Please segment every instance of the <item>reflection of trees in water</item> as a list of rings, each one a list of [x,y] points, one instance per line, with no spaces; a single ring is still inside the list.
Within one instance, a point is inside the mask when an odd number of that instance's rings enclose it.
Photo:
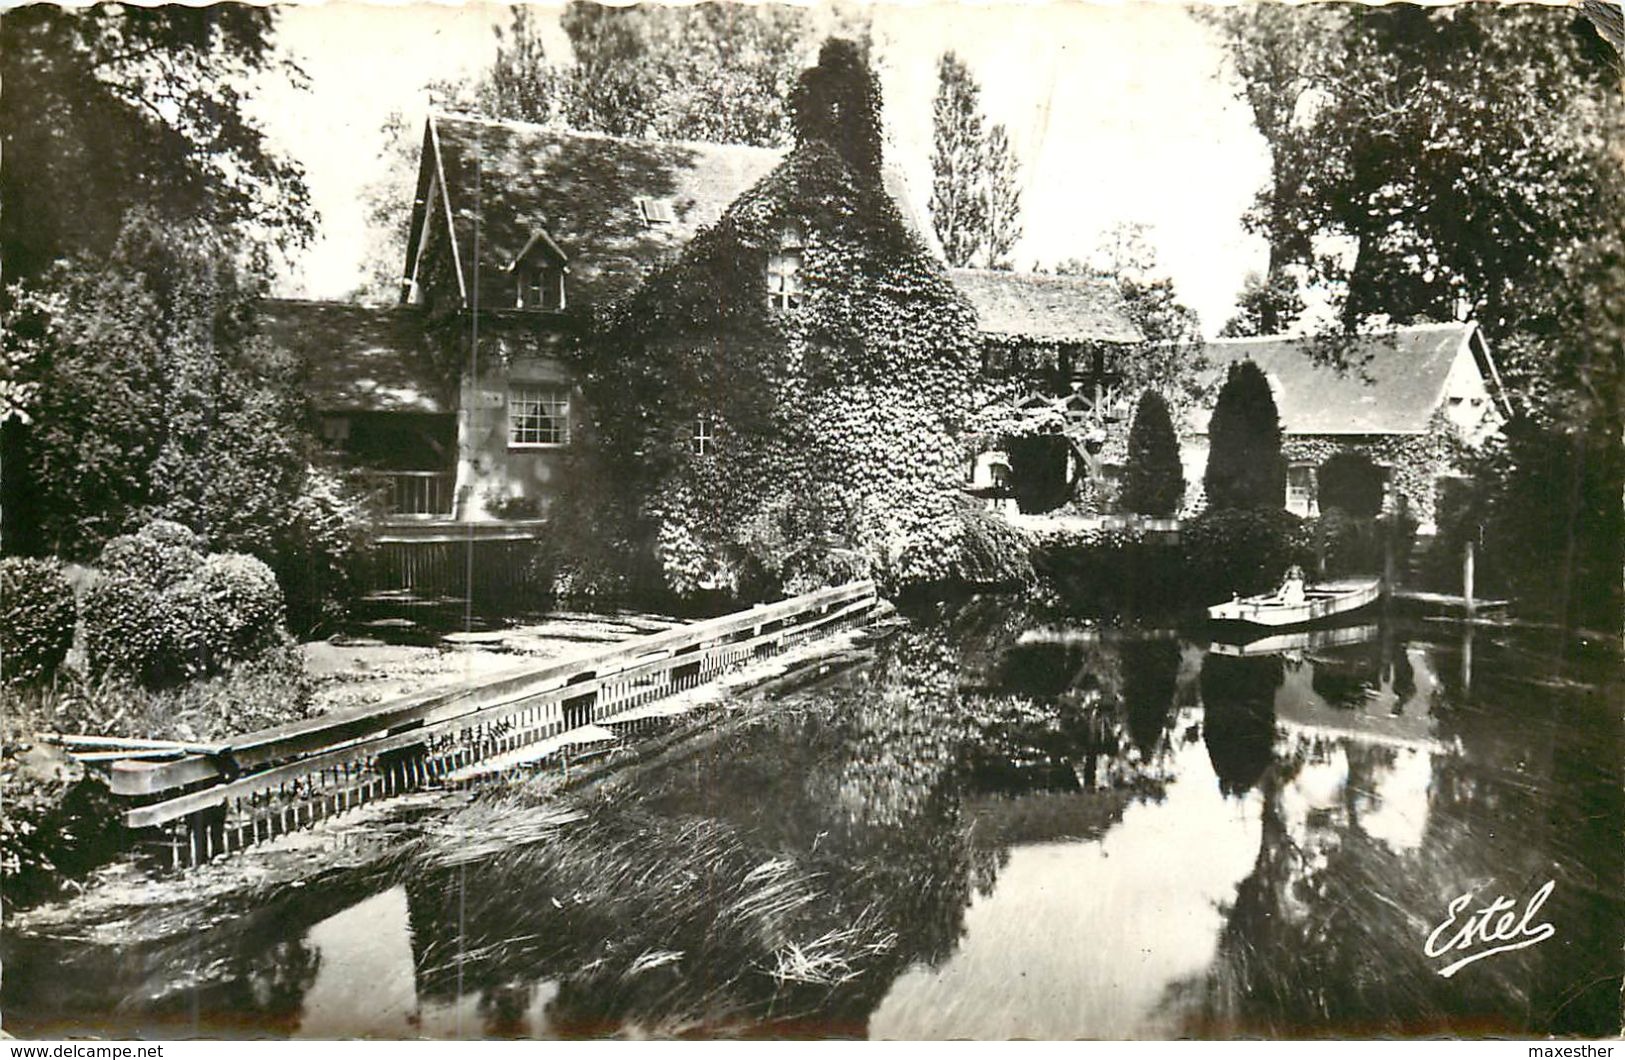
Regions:
[[[1263,839],[1252,873],[1238,888],[1209,976],[1180,988],[1195,1013],[1186,1032],[1203,1036],[1386,1035],[1574,1032],[1595,1035],[1617,1032],[1622,867],[1617,835],[1618,809],[1611,816],[1564,796],[1580,789],[1619,800],[1619,765],[1610,752],[1599,756],[1594,745],[1576,738],[1546,778],[1512,777],[1453,751],[1428,751],[1351,737],[1293,735],[1278,751],[1276,764],[1261,777]],[[1547,878],[1559,881],[1542,914],[1566,941],[1495,955],[1448,981],[1435,974],[1449,960],[1427,958],[1422,945],[1454,897],[1471,890],[1483,901],[1504,893],[1521,903]],[[1576,789],[1561,778],[1577,761],[1586,780]],[[1431,778],[1419,791],[1409,771],[1422,764]],[[1408,808],[1414,817],[1396,828],[1391,815]],[[1610,784],[1591,771],[1606,758]],[[1492,721],[1498,728],[1517,721],[1511,711]],[[1609,866],[1606,882],[1596,876],[1597,865]]]
[[[118,931],[129,940],[116,945],[89,945],[82,939],[9,935],[4,951],[6,1029],[29,1036],[67,1036],[75,1033],[118,1034],[114,1028],[172,1028],[178,1036],[293,1033],[300,1024],[303,1000],[320,970],[320,953],[303,937],[311,926],[378,890],[375,881],[353,875],[329,886],[306,888],[278,898],[247,885],[223,900],[205,887],[193,896],[179,890],[170,900],[135,913]]]
[[[1144,761],[1154,758],[1160,746],[1174,703],[1181,660],[1179,644],[1171,639],[1129,640],[1122,644],[1123,701],[1127,730]]]
[[[1392,630],[1385,630],[1380,640],[1357,646],[1347,646],[1316,653],[1312,663],[1311,686],[1329,705],[1351,709],[1362,709],[1374,694],[1389,693],[1402,705],[1416,692],[1416,680],[1413,666],[1405,651],[1395,649]]]
[[[762,713],[602,794],[588,819],[530,847],[505,852],[458,876],[447,869],[409,877],[420,992],[446,996],[460,973],[468,991],[558,978],[561,988],[548,1007],[550,1025],[566,1034],[595,1034],[630,1025],[667,1033],[688,1029],[858,1032],[892,980],[913,962],[938,963],[955,950],[973,889],[991,892],[1009,843],[975,841],[963,799],[967,792],[1048,790],[1109,788],[1099,817],[1110,825],[1132,792],[1151,789],[1149,757],[1132,750],[1117,647],[1095,643],[1069,663],[1068,681],[1041,699],[1002,690],[1003,661],[1027,619],[975,606],[899,629],[879,644],[867,671]],[[1155,747],[1162,737],[1157,708],[1171,702],[1180,652],[1170,644],[1137,652],[1132,688],[1143,740]],[[518,1006],[518,998],[485,1003],[493,1014]],[[816,1028],[795,1023],[816,1013]]]
[[[564,1034],[589,1035],[634,1025],[659,1033],[794,1030],[798,1019],[817,1017],[816,1033],[858,1033],[889,982],[912,962],[942,960],[957,942],[973,881],[996,873],[996,852],[973,851],[951,780],[968,727],[958,689],[955,651],[946,635],[906,628],[880,647],[875,665],[845,683],[780,704],[602,792],[586,821],[523,850],[503,852],[458,878],[445,872],[410,882],[421,991],[444,995],[454,988],[457,966],[470,989],[556,977],[562,985],[549,1007],[550,1024]]]
[[[550,1029],[569,1036],[593,1036],[632,1028],[658,1034],[743,1030],[816,1015],[835,1031],[859,1030],[873,999],[866,998],[919,953],[917,941],[930,935],[932,924],[908,922],[921,893],[898,877],[928,868],[935,878],[969,878],[964,865],[926,865],[893,844],[863,852],[774,850],[723,821],[700,818],[666,818],[606,797],[587,820],[521,849],[507,851],[460,872],[454,868],[410,871],[408,881],[419,997],[448,999],[461,992],[481,994],[487,1034],[511,1033],[531,994],[525,988],[550,978],[561,982],[547,1009]],[[960,845],[940,832],[922,840],[957,858]]]
[[[1224,794],[1239,797],[1257,784],[1271,762],[1275,720],[1274,695],[1282,680],[1282,660],[1274,655],[1251,658],[1208,654],[1203,663],[1200,681],[1204,711],[1203,729],[1209,757]]]

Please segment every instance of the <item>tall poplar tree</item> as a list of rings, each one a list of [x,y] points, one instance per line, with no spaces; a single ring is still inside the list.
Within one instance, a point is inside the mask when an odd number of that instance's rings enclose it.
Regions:
[[[938,90],[933,105],[932,191],[929,203],[933,226],[951,266],[964,267],[978,264],[997,269],[1010,267],[1010,254],[1021,234],[1019,168],[1004,125],[996,124],[988,129],[980,107],[980,87],[963,61],[952,51],[943,53],[938,62]]]

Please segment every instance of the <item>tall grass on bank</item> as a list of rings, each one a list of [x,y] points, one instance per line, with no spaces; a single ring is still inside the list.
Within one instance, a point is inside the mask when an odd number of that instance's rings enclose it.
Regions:
[[[394,860],[393,873],[414,893],[414,929],[442,944],[418,969],[430,993],[448,988],[457,973],[483,981],[533,980],[552,976],[565,981],[549,1015],[570,1034],[612,1033],[630,1027],[658,1035],[740,1032],[828,1011],[831,992],[858,979],[899,944],[879,902],[851,903],[809,857],[757,847],[726,823],[703,817],[661,817],[634,804],[624,805],[608,789],[567,810],[537,804],[518,793],[476,803]],[[463,871],[471,857],[483,858],[476,873]],[[445,918],[447,930],[433,930],[428,922]]]

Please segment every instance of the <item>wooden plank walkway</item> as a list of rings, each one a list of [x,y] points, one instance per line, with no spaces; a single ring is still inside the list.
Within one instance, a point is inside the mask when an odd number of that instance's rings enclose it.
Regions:
[[[521,666],[473,686],[361,706],[239,736],[211,752],[162,761],[127,759],[110,764],[112,793],[128,801],[123,823],[158,840],[174,866],[191,865],[312,823],[365,802],[484,771],[468,769],[473,765],[518,751],[555,742],[559,751],[588,727],[635,726],[646,717],[635,708],[710,681],[731,670],[864,620],[878,601],[875,585],[865,580],[642,636],[566,660]]]

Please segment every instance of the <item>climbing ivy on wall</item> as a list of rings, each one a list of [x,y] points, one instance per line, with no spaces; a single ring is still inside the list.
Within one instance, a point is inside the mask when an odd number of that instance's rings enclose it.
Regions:
[[[696,236],[678,260],[598,319],[576,359],[590,421],[581,435],[582,462],[592,464],[593,486],[563,497],[557,518],[585,532],[605,505],[640,513],[627,545],[654,552],[668,587],[682,593],[712,588],[750,596],[873,573],[893,588],[954,579],[996,580],[1025,565],[1024,553],[959,497],[971,454],[962,439],[979,363],[975,318],[875,177],[856,171],[830,146],[816,140],[799,145],[776,170],[733,203],[716,225]],[[768,297],[768,260],[779,252],[787,229],[800,237],[800,304],[775,310]],[[705,415],[717,439],[711,452],[697,453],[692,428]]]

